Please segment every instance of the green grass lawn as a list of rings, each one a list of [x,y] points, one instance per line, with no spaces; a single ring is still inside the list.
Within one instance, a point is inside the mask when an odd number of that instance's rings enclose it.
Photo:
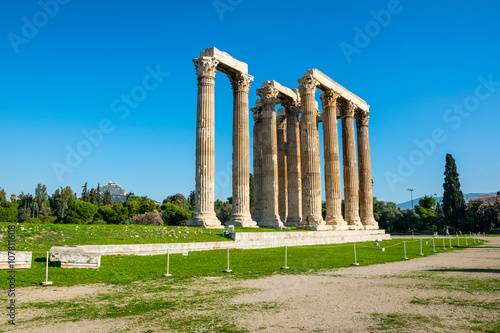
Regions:
[[[189,227],[163,226],[125,225],[82,225],[60,224],[44,224],[16,223],[16,249],[20,251],[47,251],[53,246],[120,244],[132,244],[171,243],[226,241],[232,241],[224,236],[222,229],[209,229]],[[294,227],[289,230],[283,230],[260,228],[248,228],[236,227],[234,232],[285,232],[296,231]],[[13,223],[0,222],[0,251],[7,251],[7,242],[2,238],[7,232],[8,225]]]
[[[234,272],[227,274],[235,278],[254,278],[274,274],[300,274],[349,266],[354,263],[353,243],[312,246],[288,247],[288,270],[279,269],[284,265],[284,248],[278,248],[251,250],[230,250],[230,269]],[[98,283],[117,284],[128,284],[135,281],[161,279],[161,275],[166,273],[167,255],[157,255],[155,256],[103,256],[101,260],[101,267],[97,269],[70,269],[57,267],[57,263],[51,263],[49,267],[49,280],[54,282],[54,286]],[[227,253],[225,249],[215,251],[190,252],[188,256],[177,254],[170,255],[170,273],[174,275],[167,279],[183,279],[204,276],[221,276],[227,267]],[[361,265],[366,265],[397,261],[401,260],[404,255],[403,240],[382,241],[381,248],[376,248],[373,242],[356,243],[357,255],[357,262]],[[39,285],[45,278],[45,257],[43,251],[38,251],[33,254],[32,269],[16,272],[16,282],[17,286]],[[407,240],[406,245],[406,256],[410,259],[417,258],[420,251],[420,245],[419,240]],[[436,242],[437,253],[466,248],[463,237],[461,241],[461,247],[457,247],[457,240],[452,238],[453,248],[449,248],[448,238],[446,242],[446,249],[443,251],[441,239]],[[423,241],[423,254],[432,255],[432,241]],[[4,282],[8,273],[1,270],[0,277]],[[476,245],[469,238],[468,246]]]
[[[199,228],[185,227],[163,226],[123,225],[82,225],[60,224],[40,224],[16,223],[16,249],[19,251],[47,251],[53,246],[120,244],[138,244],[161,243],[227,241],[231,241],[223,236],[222,228],[214,230]],[[9,223],[2,222],[0,225],[0,235],[6,235]],[[7,242],[1,239],[0,250],[3,251],[7,250]]]

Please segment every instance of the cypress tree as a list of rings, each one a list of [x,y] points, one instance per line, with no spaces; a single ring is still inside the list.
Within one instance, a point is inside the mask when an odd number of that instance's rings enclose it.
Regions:
[[[460,219],[464,217],[465,209],[465,200],[462,192],[460,188],[459,174],[458,174],[455,161],[451,154],[446,154],[446,160],[445,171],[444,173],[445,177],[443,186],[444,190],[443,199],[443,209],[445,221],[449,226],[458,228],[459,226]]]

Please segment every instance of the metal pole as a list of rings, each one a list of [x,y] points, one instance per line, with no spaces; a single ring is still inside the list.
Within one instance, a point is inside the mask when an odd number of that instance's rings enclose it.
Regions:
[[[451,235],[449,235],[449,248],[452,248],[451,239]]]
[[[167,273],[162,275],[164,277],[169,277],[173,275],[171,274],[169,274],[169,249],[167,249]]]
[[[459,235],[457,233],[457,247],[460,247]]]
[[[445,238],[443,235],[443,245],[442,249],[445,250],[446,250],[445,245]]]
[[[468,246],[467,237],[466,233],[465,235],[465,240],[466,246]]]
[[[229,252],[229,246],[227,249],[227,270],[223,271],[226,273],[229,273],[233,271],[231,269],[230,271],[230,267]]]
[[[417,255],[422,256],[423,256],[422,245],[422,240],[420,237],[420,253]]]
[[[357,263],[356,248],[356,244],[354,244],[354,260],[355,262],[351,265],[358,266],[359,266],[359,263]]]
[[[52,281],[48,281],[48,275],[49,259],[49,251],[47,251],[46,260],[46,280],[40,284],[43,285],[52,285],[53,283]]]
[[[434,236],[432,240],[433,242],[433,248],[432,252],[435,253],[436,253],[435,246],[435,239]]]
[[[401,259],[405,260],[409,260],[408,259],[406,255],[406,241],[404,241],[404,257]]]
[[[281,267],[281,269],[288,269],[289,267],[287,265],[287,246],[285,246],[285,263],[284,267]]]

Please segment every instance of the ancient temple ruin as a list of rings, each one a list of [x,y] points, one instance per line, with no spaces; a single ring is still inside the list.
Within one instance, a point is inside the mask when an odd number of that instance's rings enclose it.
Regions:
[[[287,88],[275,81],[265,81],[256,92],[259,97],[253,110],[253,162],[255,186],[255,207],[253,218],[250,213],[249,184],[250,161],[249,156],[249,110],[248,95],[253,77],[248,74],[248,66],[215,48],[210,48],[201,52],[200,57],[194,60],[198,76],[198,88],[196,142],[196,206],[192,220],[187,225],[211,228],[218,228],[224,223],[237,226],[277,228],[285,226],[296,226],[301,229],[316,230],[378,229],[378,225],[374,218],[370,153],[368,132],[369,104],[331,79],[317,69],[308,70],[298,81],[298,89]],[[215,134],[214,111],[214,99],[215,77],[217,71],[223,72],[231,80],[233,91],[233,209],[230,221],[218,221],[214,210],[214,138]],[[326,219],[322,218],[321,174],[320,151],[318,125],[323,125]],[[341,211],[341,189],[339,139],[337,131],[337,121],[341,120],[342,156],[345,208],[344,218]],[[315,94],[317,89],[321,90],[322,113],[319,112]],[[276,105],[282,106],[277,113]]]

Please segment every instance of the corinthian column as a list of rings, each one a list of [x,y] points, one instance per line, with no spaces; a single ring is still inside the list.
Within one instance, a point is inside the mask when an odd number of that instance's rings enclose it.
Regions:
[[[358,181],[356,159],[355,133],[354,128],[354,114],[356,106],[355,104],[349,101],[344,101],[341,103],[342,131],[342,137],[343,157],[345,212],[345,219],[349,225],[349,229],[353,229],[357,230],[364,229],[360,221],[359,212]]]
[[[287,146],[287,142],[286,133],[287,123],[286,114],[281,114],[280,115],[278,111],[277,126],[277,143],[278,165],[278,211],[282,222],[286,222],[287,212]],[[280,110],[284,112],[284,109],[280,109]]]
[[[284,104],[288,116],[287,117],[287,171],[288,213],[285,225],[288,226],[298,226],[302,218],[302,205],[301,170],[300,141],[300,132],[299,119],[300,107],[298,103]]]
[[[276,228],[283,226],[278,213],[278,189],[277,148],[276,119],[275,105],[278,103],[278,90],[273,87],[269,86],[257,90],[257,94],[261,97],[262,103],[262,128],[261,132],[262,144],[262,189],[261,187],[262,199],[261,205],[262,211],[262,215],[261,219],[258,223],[259,227]]]
[[[254,122],[253,133],[253,159],[254,181],[254,214],[253,219],[258,222],[260,222],[262,215],[262,147],[261,128],[262,126],[261,109],[257,107],[252,109]]]
[[[248,102],[248,94],[253,77],[246,74],[239,74],[230,76],[233,92],[233,165],[232,169],[233,179],[233,183],[232,214],[230,220],[227,224],[245,227],[257,227],[256,222],[252,220],[250,212],[249,183],[250,168],[249,151],[249,130],[248,113],[249,109]]]
[[[298,80],[301,99],[301,135],[302,179],[302,219],[298,228],[304,229],[317,230],[324,230],[328,229],[322,217],[321,186],[320,161],[317,124],[317,111],[315,103],[315,94],[318,83],[316,79],[309,74]]]
[[[197,71],[198,81],[197,115],[196,132],[196,177],[195,210],[192,219],[186,224],[193,226],[211,228],[217,228],[221,227],[221,223],[217,218],[214,209],[214,176],[215,171],[214,164],[214,150],[215,146],[214,141],[215,134],[214,113],[214,95],[215,77],[217,69],[218,61],[210,57],[202,57],[193,60]]]
[[[347,224],[342,217],[341,204],[341,187],[339,151],[337,127],[337,100],[340,96],[331,89],[322,93],[321,98],[323,109],[323,129],[324,141],[325,179],[326,213],[325,221],[328,225],[332,225],[335,230],[343,230],[348,229]]]
[[[371,163],[368,131],[369,113],[365,111],[357,112],[356,119],[358,151],[359,173],[359,186],[360,208],[360,217],[362,223],[366,229],[379,229],[378,224],[374,218],[373,211],[372,177],[371,172]]]

